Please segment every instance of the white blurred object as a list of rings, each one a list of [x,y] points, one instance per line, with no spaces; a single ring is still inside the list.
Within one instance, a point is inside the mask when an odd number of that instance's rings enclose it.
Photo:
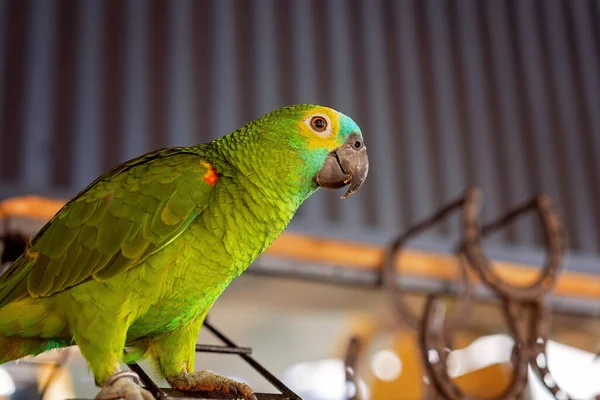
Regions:
[[[594,362],[596,355],[590,352],[575,348],[556,342],[548,341],[547,346],[547,360],[538,360],[539,363],[543,365],[547,363],[553,377],[543,377],[546,382],[555,383],[566,393],[559,393],[556,397],[560,400],[568,394],[571,398],[580,399],[593,399],[595,395],[600,394],[600,361]],[[534,372],[530,369],[529,373],[530,381],[530,386],[533,399],[538,400],[554,399],[551,393],[547,390]]]
[[[402,363],[397,354],[390,350],[381,350],[374,354],[371,365],[372,371],[377,378],[383,381],[394,381],[401,375],[402,369]]]
[[[455,350],[451,351],[447,359],[449,375],[453,378],[467,374],[473,371],[487,367],[494,364],[509,362],[514,341],[511,337],[503,334],[498,334],[479,338],[463,349]]]
[[[567,393],[559,392],[556,397],[560,400],[568,395],[576,399],[593,399],[595,395],[600,394],[600,361],[594,362],[596,355],[592,353],[552,341],[547,341],[547,359],[540,354],[535,360],[541,368],[548,366],[552,375],[548,375],[541,378],[549,385],[557,385]],[[509,362],[513,345],[513,339],[507,335],[499,334],[482,337],[463,349],[451,351],[447,359],[449,375],[454,378],[494,364]],[[554,398],[534,372],[530,368],[529,376],[532,398],[536,400],[550,400]]]
[[[16,387],[14,382],[12,378],[5,369],[0,367],[0,396],[4,396],[8,397],[15,393]]]
[[[306,400],[346,400],[346,384],[343,360],[330,358],[314,362],[307,362],[295,364],[287,368],[283,374],[283,382],[287,385],[295,392]],[[367,400],[371,397],[366,385],[363,380],[359,378],[358,381],[359,391],[361,398]],[[351,391],[357,390],[352,386]]]

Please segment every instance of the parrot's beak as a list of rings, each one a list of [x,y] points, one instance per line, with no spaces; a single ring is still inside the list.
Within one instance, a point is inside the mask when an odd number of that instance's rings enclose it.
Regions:
[[[318,173],[316,177],[316,182],[320,187],[336,189],[341,188],[349,184],[350,186],[342,198],[343,199],[354,193],[362,184],[365,180],[368,174],[369,164],[367,152],[362,137],[357,134],[351,134],[343,145],[332,151],[327,157],[323,166]]]

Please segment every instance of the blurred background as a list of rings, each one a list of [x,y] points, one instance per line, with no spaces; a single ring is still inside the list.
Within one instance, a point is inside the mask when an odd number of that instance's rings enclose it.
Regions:
[[[167,146],[185,146],[214,139],[275,108],[297,102],[327,105],[348,114],[361,126],[370,155],[370,175],[362,190],[347,200],[339,201],[340,192],[320,191],[303,205],[288,231],[324,240],[350,241],[365,246],[383,246],[395,236],[475,184],[484,192],[483,221],[487,221],[538,193],[547,193],[554,201],[569,234],[565,274],[593,282],[600,278],[600,65],[600,0],[212,0],[0,0],[0,199],[32,194],[67,200],[108,168],[148,151]],[[253,347],[255,357],[306,400],[346,399],[343,359],[348,339],[356,333],[368,339],[357,364],[362,397],[376,399],[422,399],[427,393],[415,332],[396,326],[383,293],[372,288],[326,284],[323,270],[349,277],[348,268],[331,253],[323,264],[267,254],[228,289],[212,310],[213,321],[238,343]],[[600,289],[583,293],[576,286],[551,299],[557,313],[553,319],[549,363],[557,382],[577,400],[600,394],[599,365],[593,359],[599,343]],[[455,343],[466,366],[450,374],[470,393],[490,396],[501,392],[510,379],[510,336],[496,304],[477,303],[470,328],[460,332]],[[543,236],[536,219],[532,216],[485,240],[488,257],[533,268],[543,260]],[[0,398],[29,399],[36,390],[45,368],[32,362],[0,366]],[[97,391],[76,348],[54,394],[48,392],[46,398],[93,397]],[[453,217],[410,243],[410,248],[427,254],[450,253],[460,234],[460,221]],[[196,365],[248,381],[259,391],[272,390],[234,357],[199,355]],[[409,278],[404,284],[417,293],[409,296],[409,304],[420,307],[424,291],[440,290],[449,284],[434,274]],[[43,222],[19,217],[9,227],[31,235]],[[528,390],[533,399],[553,398],[534,377]],[[311,282],[288,279],[304,268],[313,272]]]

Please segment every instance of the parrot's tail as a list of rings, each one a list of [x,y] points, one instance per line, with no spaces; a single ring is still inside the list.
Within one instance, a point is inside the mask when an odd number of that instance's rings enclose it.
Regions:
[[[52,340],[33,338],[23,338],[16,336],[12,336],[8,337],[0,335],[0,364],[19,359],[28,356],[34,356],[49,350],[65,347],[70,345],[69,340]]]

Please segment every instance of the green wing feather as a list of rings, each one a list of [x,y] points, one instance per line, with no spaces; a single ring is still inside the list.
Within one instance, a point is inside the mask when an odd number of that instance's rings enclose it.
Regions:
[[[27,294],[34,296],[48,296],[90,279],[104,280],[117,275],[139,264],[150,255],[160,250],[181,234],[200,213],[207,207],[212,187],[202,179],[207,170],[205,159],[200,153],[189,148],[161,149],[118,166],[101,176],[62,208],[40,231],[33,239],[30,247],[0,278],[0,307]]]

